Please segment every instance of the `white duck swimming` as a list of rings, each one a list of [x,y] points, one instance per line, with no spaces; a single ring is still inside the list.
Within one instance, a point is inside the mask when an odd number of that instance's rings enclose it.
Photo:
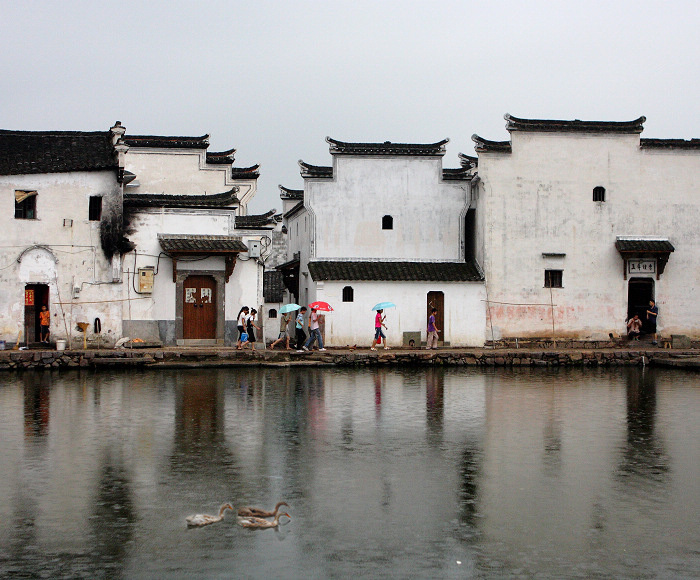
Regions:
[[[234,510],[233,506],[229,503],[222,505],[217,516],[205,514],[199,514],[188,516],[186,520],[188,527],[199,527],[215,523],[224,520],[224,513],[226,509]]]
[[[291,519],[291,516],[286,512],[284,513],[278,513],[272,521],[257,517],[252,516],[246,517],[238,517],[238,524],[244,527],[256,529],[275,528],[279,526],[279,520],[283,515]]]

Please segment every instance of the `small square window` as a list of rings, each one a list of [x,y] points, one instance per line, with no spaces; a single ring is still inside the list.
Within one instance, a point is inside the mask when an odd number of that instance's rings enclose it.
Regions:
[[[89,201],[89,221],[98,221],[101,219],[102,205],[102,196],[90,196]]]
[[[347,286],[343,288],[342,295],[342,301],[345,302],[353,302],[354,300],[354,292],[352,287],[351,286]]]
[[[15,219],[36,219],[36,201],[38,196],[36,191],[19,191],[15,191]]]
[[[596,202],[605,202],[605,188],[601,186],[598,186],[593,189],[593,201]]]
[[[393,217],[390,215],[384,215],[382,219],[382,229],[385,230],[392,230],[393,228]]]
[[[544,288],[562,288],[563,270],[545,270],[544,283]]]

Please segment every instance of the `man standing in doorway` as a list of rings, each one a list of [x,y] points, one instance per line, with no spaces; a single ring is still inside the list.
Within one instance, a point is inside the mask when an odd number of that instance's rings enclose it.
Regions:
[[[653,339],[652,344],[656,345],[658,343],[657,338],[657,326],[658,308],[655,304],[655,300],[649,300],[649,308],[647,309],[646,316],[648,324],[649,331],[653,334]]]
[[[40,341],[43,343],[49,343],[50,327],[50,313],[48,310],[46,305],[43,305],[39,314],[40,328]]]

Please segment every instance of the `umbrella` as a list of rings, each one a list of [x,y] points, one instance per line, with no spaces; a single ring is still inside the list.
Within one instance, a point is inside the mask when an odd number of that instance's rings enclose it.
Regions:
[[[393,307],[397,307],[394,303],[390,302],[381,302],[372,307],[372,311],[382,310]]]
[[[332,312],[333,308],[326,302],[321,301],[317,301],[310,304],[309,305],[310,308],[320,311],[327,312]]]
[[[298,310],[302,307],[299,305],[294,303],[290,303],[282,306],[279,311],[282,314]]]

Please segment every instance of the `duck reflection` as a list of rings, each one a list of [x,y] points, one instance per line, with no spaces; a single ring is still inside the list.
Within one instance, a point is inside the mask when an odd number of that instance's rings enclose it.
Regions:
[[[432,446],[441,446],[443,439],[444,417],[444,381],[445,373],[444,369],[431,367],[427,369],[425,374],[426,384],[426,405],[427,433],[428,443]]]
[[[617,474],[622,477],[631,477],[635,483],[653,487],[665,483],[669,467],[669,461],[662,444],[655,432],[657,397],[655,374],[651,371],[642,369],[631,371],[627,376],[627,437],[622,451]]]

